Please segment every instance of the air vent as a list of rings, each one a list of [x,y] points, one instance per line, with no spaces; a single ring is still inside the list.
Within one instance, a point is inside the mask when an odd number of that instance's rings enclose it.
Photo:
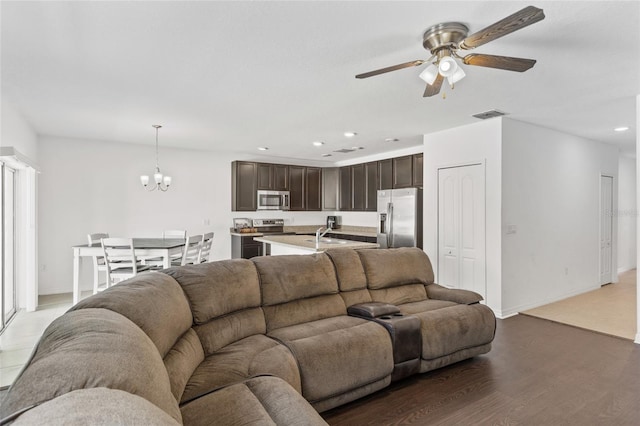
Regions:
[[[351,149],[343,148],[344,149],[335,150],[332,152],[343,153],[349,153],[355,151],[355,149]]]
[[[472,115],[473,117],[484,120],[496,117],[507,115],[507,113],[497,110],[493,109],[495,110],[491,110],[476,114]]]

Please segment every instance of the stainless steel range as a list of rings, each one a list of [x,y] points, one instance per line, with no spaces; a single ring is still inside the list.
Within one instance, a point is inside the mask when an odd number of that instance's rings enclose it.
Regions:
[[[284,234],[284,219],[252,219],[252,227],[256,229],[256,231],[260,233],[273,235],[274,234]]]

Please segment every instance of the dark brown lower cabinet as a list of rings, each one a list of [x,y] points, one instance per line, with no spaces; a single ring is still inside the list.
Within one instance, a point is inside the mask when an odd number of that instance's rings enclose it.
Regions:
[[[237,258],[250,259],[250,258],[263,255],[263,243],[259,242],[253,240],[254,236],[244,236],[232,235],[232,258]]]

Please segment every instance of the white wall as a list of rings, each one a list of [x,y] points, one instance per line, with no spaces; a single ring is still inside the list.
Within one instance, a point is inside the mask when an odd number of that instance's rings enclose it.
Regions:
[[[485,165],[486,211],[486,257],[487,267],[486,271],[487,283],[486,302],[500,317],[502,308],[501,280],[501,190],[501,124],[502,120],[498,118],[426,135],[424,137],[424,249],[432,261],[437,280],[437,272],[438,220],[437,216],[438,196],[438,168],[462,165],[481,162]]]
[[[507,315],[599,287],[599,224],[600,174],[614,176],[614,207],[617,201],[618,153],[615,147],[506,118],[503,122],[502,149],[502,216],[503,228],[502,251],[502,312]],[[508,235],[504,231],[508,225],[517,225],[517,233]],[[616,222],[614,216],[614,238],[616,238]],[[616,244],[614,240],[614,266]]]
[[[0,146],[9,147],[13,147],[30,160],[37,163],[38,158],[37,139],[37,135],[25,118],[17,111],[9,101],[3,98],[1,102],[0,139]]]
[[[139,182],[139,174],[152,174],[155,158],[153,146],[49,137],[42,137],[39,142],[41,165],[39,204],[40,211],[39,250],[40,294],[67,292],[72,290],[72,245],[85,244],[87,233],[106,232],[113,236],[159,236],[164,229],[187,229],[190,234],[215,231],[212,259],[225,259],[231,256],[229,228],[233,226],[232,217],[268,218],[283,217],[286,225],[316,225],[325,223],[327,212],[231,212],[231,161],[236,160],[252,160],[271,161],[271,158],[244,158],[240,155],[167,148],[160,148],[160,166],[163,173],[173,176],[173,185],[168,192],[146,192]],[[343,213],[343,223],[366,226],[375,226],[375,213],[354,213]],[[88,259],[82,263],[81,282],[83,290],[91,288],[91,268]]]
[[[638,213],[636,206],[636,159],[620,155],[619,160],[618,208],[617,210],[618,226],[618,256],[617,269],[619,273],[636,268],[636,224]]]

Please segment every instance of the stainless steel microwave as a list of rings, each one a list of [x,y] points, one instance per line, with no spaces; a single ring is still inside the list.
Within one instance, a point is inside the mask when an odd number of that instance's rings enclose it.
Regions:
[[[257,190],[257,210],[289,210],[290,202],[290,191],[277,191]]]

